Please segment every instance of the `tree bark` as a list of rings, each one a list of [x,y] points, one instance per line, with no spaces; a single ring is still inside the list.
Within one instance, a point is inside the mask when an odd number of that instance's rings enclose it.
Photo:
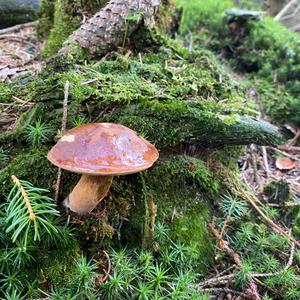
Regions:
[[[78,46],[87,50],[90,56],[100,56],[110,51],[123,44],[129,36],[143,24],[150,27],[154,25],[154,18],[161,0],[131,0],[127,1],[121,0],[111,0],[108,4],[91,18],[86,21],[83,25],[70,36],[67,42],[59,52],[62,53],[72,53],[77,51]]]
[[[35,14],[39,6],[40,0],[0,0],[0,28],[6,27],[21,23],[32,21],[36,18]]]

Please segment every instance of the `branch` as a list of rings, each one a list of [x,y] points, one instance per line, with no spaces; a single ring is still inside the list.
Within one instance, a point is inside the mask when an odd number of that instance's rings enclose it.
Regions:
[[[292,236],[285,232],[282,228],[269,218],[267,216],[258,206],[256,203],[258,203],[258,199],[251,193],[250,193],[247,191],[243,190],[242,192],[237,189],[236,188],[234,192],[240,197],[248,201],[253,207],[261,216],[270,226],[274,231],[281,235],[285,237],[296,244],[296,245],[300,247],[300,242],[297,240]]]
[[[11,27],[5,28],[0,30],[0,35],[9,33],[19,31],[26,28],[35,27],[37,23],[37,21],[33,22],[31,22],[23,24],[16,25]]]
[[[282,9],[274,18],[274,20],[275,20],[279,21],[282,17],[292,6],[293,5],[296,3],[297,3],[298,0],[292,0],[288,2]]]
[[[225,252],[233,259],[237,266],[241,267],[242,269],[243,265],[239,255],[232,249],[229,247],[229,243],[222,239],[221,235],[220,234],[216,228],[214,224],[209,224],[209,226],[213,234],[217,240],[219,245],[221,249]],[[253,297],[256,299],[254,300],[259,300],[261,299],[258,293],[256,284],[254,283],[253,279],[250,279],[248,286],[247,292]]]
[[[30,203],[30,201],[25,190],[22,186],[18,178],[14,175],[11,176],[11,177],[13,181],[16,185],[21,193],[22,196],[27,208],[29,214],[29,218],[32,222],[33,221],[37,218],[36,217],[33,211],[32,207]]]

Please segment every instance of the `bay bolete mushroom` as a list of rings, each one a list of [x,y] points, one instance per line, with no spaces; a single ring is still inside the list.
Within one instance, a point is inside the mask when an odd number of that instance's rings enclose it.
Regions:
[[[150,168],[158,158],[158,152],[156,148],[146,140],[138,135],[136,132],[122,125],[111,123],[93,123],[79,126],[68,131],[64,134],[48,153],[47,159],[58,167],[76,173],[82,174],[81,178],[64,202],[65,205],[73,211],[80,214],[84,214],[92,211],[108,192],[112,182],[113,176],[132,174]]]

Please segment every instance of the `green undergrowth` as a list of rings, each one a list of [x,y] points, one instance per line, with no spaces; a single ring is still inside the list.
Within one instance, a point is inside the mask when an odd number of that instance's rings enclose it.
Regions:
[[[248,203],[238,197],[234,197],[228,194],[221,197],[218,202],[219,210],[221,214],[213,220],[217,225],[220,233],[224,229],[224,239],[230,246],[240,257],[243,266],[234,272],[234,288],[246,289],[251,279],[255,278],[255,274],[261,274],[259,277],[265,288],[260,289],[260,295],[266,299],[298,299],[300,294],[299,284],[300,280],[299,271],[297,267],[300,262],[296,259],[293,265],[287,264],[291,253],[295,258],[299,256],[297,249],[295,253],[291,242],[286,238],[278,234],[270,227],[261,222],[261,217],[255,217],[255,214],[250,212]],[[278,210],[271,208],[265,208],[265,213],[273,220],[277,222],[293,218],[295,225],[299,223],[299,208],[285,209],[283,218]],[[215,261],[220,263],[227,259],[219,252]],[[296,238],[300,237],[297,230],[297,226],[293,226],[293,233]],[[285,253],[285,258],[282,257],[281,253]]]
[[[28,245],[24,248],[19,248],[22,264],[10,269],[13,265],[3,263],[7,256],[18,255],[16,249],[23,240],[23,235],[19,234],[20,241],[10,241],[10,237],[7,233],[8,223],[4,220],[0,229],[3,236],[1,248],[6,247],[4,243],[11,243],[1,257],[0,266],[5,269],[0,277],[1,282],[6,283],[3,293],[19,292],[23,295],[31,296],[33,292],[39,296],[38,287],[48,293],[54,292],[61,295],[76,295],[76,299],[80,299],[79,293],[85,292],[84,288],[80,289],[74,288],[81,283],[78,277],[84,270],[79,268],[85,262],[85,258],[81,257],[81,251],[87,257],[97,259],[99,255],[99,249],[110,246],[117,248],[123,245],[128,245],[129,257],[140,243],[143,237],[143,224],[147,224],[147,201],[152,198],[157,208],[157,217],[154,221],[166,224],[167,230],[160,226],[160,238],[156,238],[154,227],[150,229],[153,233],[150,246],[156,249],[154,254],[147,252],[151,257],[150,273],[155,272],[157,267],[162,267],[166,272],[168,280],[156,292],[160,294],[165,294],[167,286],[170,292],[175,293],[174,289],[177,285],[177,274],[186,274],[186,280],[193,281],[209,267],[212,262],[212,248],[211,238],[206,226],[210,219],[210,212],[214,205],[214,199],[219,193],[221,185],[208,168],[208,164],[198,159],[185,156],[175,156],[162,160],[150,170],[145,172],[141,175],[133,175],[115,179],[109,194],[101,205],[103,211],[99,210],[102,218],[90,216],[72,225],[72,234],[68,233],[69,225],[63,232],[61,227],[66,220],[61,219],[50,232],[44,231],[45,238],[38,241],[28,240]],[[36,181],[39,186],[53,185],[56,175],[56,168],[47,164],[43,152],[37,152],[33,150],[24,157],[18,157],[7,167],[1,170],[1,176],[6,175],[8,180],[3,182],[6,188],[13,185],[8,181],[11,174],[17,174],[21,178],[25,177]],[[140,286],[139,276],[135,275],[127,269],[121,270],[115,267],[109,278],[108,285],[114,294],[110,295],[108,299],[114,299],[118,293],[128,299]],[[123,279],[118,284],[126,284],[125,278],[130,279],[131,287],[126,290],[114,291],[113,283],[117,275]],[[62,235],[65,231],[67,235],[60,238],[68,240],[61,244],[58,240],[54,247],[48,240],[52,235],[52,230],[58,230]],[[91,286],[90,295],[104,294],[108,293],[107,287],[103,286],[97,291],[93,279],[85,278]],[[70,180],[74,182],[76,178],[64,175],[61,183],[63,187],[62,194],[69,192],[67,186]],[[191,295],[195,293],[187,285],[183,285],[184,292],[178,294],[178,299],[185,299],[181,294]],[[155,286],[148,276],[142,280],[155,294]],[[1,213],[6,221],[5,213],[10,214],[5,208],[9,204],[4,202]],[[135,255],[128,262],[132,268],[138,261]],[[24,271],[31,264],[32,274]],[[67,241],[73,245],[65,251]],[[36,255],[37,247],[44,250]],[[20,199],[20,205],[25,205],[24,200]],[[27,188],[29,199],[31,199],[31,193]],[[9,279],[14,282],[8,287]],[[47,255],[47,259],[42,259],[43,255]],[[50,283],[53,289],[47,289]],[[39,174],[33,173],[39,169]],[[40,213],[42,217],[46,210]],[[24,214],[28,215],[25,208]],[[33,211],[38,213],[37,208]],[[43,166],[38,165],[43,162]],[[13,196],[8,196],[8,200]],[[117,274],[122,271],[122,275]],[[180,259],[181,263],[176,262]]]
[[[257,20],[250,19],[246,20],[238,19],[233,29],[228,28],[229,17],[225,15],[225,10],[235,8],[231,0],[225,1],[183,1],[178,1],[183,8],[184,17],[181,29],[187,45],[191,44],[193,48],[202,47],[207,47],[218,53],[221,53],[224,58],[228,60],[233,68],[240,72],[249,74],[252,81],[258,80],[263,81],[267,90],[274,89],[277,96],[276,98],[267,93],[262,92],[263,104],[271,117],[278,121],[290,121],[299,124],[299,114],[294,113],[295,109],[299,112],[300,72],[300,51],[299,36],[271,18],[266,16],[262,17]],[[270,110],[270,107],[275,107],[279,105],[281,107],[286,106],[286,113],[280,116],[280,120],[278,118],[278,109]]]
[[[203,274],[213,261],[211,238],[207,228],[214,202],[221,189],[219,171],[213,169],[213,165],[205,160],[210,155],[210,151],[203,151],[202,159],[188,156],[198,152],[191,137],[204,135],[208,125],[217,133],[220,129],[225,134],[226,126],[230,126],[240,119],[238,113],[243,111],[239,88],[219,65],[218,61],[210,52],[204,51],[183,57],[175,53],[171,49],[163,48],[158,53],[142,55],[142,63],[138,56],[127,60],[119,54],[93,65],[75,66],[74,70],[67,64],[64,72],[60,70],[55,72],[50,64],[35,80],[23,78],[4,89],[2,101],[8,101],[11,94],[33,101],[35,105],[22,115],[19,126],[9,136],[6,132],[0,136],[5,143],[5,163],[0,171],[1,193],[4,199],[12,185],[10,175],[31,181],[36,186],[48,188],[53,196],[57,169],[46,160],[47,152],[53,144],[60,127],[62,112],[63,86],[66,80],[70,81],[67,128],[83,122],[102,121],[121,122],[131,127],[162,149],[160,161],[151,169],[140,174],[135,174],[114,179],[113,184],[108,195],[98,207],[98,215],[82,219],[73,225],[77,238],[76,260],[66,259],[66,263],[53,258],[53,264],[42,267],[44,283],[53,283],[55,292],[41,286],[48,293],[54,292],[59,293],[60,287],[64,286],[73,291],[75,282],[79,282],[71,277],[78,272],[78,261],[82,263],[87,262],[79,259],[81,250],[90,258],[95,257],[103,247],[126,245],[133,249],[143,241],[148,248],[154,247],[153,212],[149,203],[153,202],[157,209],[156,220],[168,225],[170,239],[177,245],[184,245],[192,262],[194,273]],[[59,201],[64,200],[78,179],[77,175],[63,172]],[[44,131],[48,139],[42,139],[37,150],[30,137],[35,128],[41,127],[41,122],[52,132]],[[229,161],[232,157],[229,153],[234,152],[235,148],[227,152],[220,147],[219,153],[224,153],[224,164],[231,168]],[[175,271],[168,270],[168,277],[174,286]],[[172,147],[182,148],[176,156],[173,152]],[[166,244],[157,245],[165,250],[170,245],[165,239]],[[185,114],[186,124],[179,121]],[[27,287],[22,284],[22,292],[27,291]],[[140,281],[132,284],[138,289]],[[131,273],[123,275],[131,279]],[[149,280],[150,289],[155,288]],[[190,296],[193,291],[184,291]],[[30,289],[36,290],[38,283]],[[56,251],[51,251],[51,255],[56,255]],[[211,124],[205,123],[211,120]]]
[[[224,145],[240,145],[256,142],[277,143],[271,124],[257,122],[253,117],[257,114],[253,109],[254,104],[244,100],[244,87],[239,84],[211,51],[202,49],[190,51],[181,47],[176,43],[166,43],[151,52],[134,53],[127,59],[120,53],[112,53],[104,59],[79,65],[67,57],[57,57],[49,61],[41,73],[34,77],[23,77],[5,86],[0,84],[0,102],[10,103],[12,95],[33,102],[33,106],[20,115],[19,122],[13,131],[0,134],[1,149],[0,192],[2,203],[7,198],[12,187],[11,175],[31,182],[36,186],[48,189],[53,198],[58,169],[47,161],[46,155],[60,134],[65,81],[70,81],[68,108],[67,129],[83,123],[111,121],[121,123],[135,130],[160,149],[160,159],[152,168],[139,174],[115,177],[108,196],[100,203],[95,213],[85,217],[71,216],[70,221],[72,232],[67,234],[72,242],[70,253],[54,243],[44,244],[47,240],[31,241],[34,260],[32,269],[36,276],[27,275],[28,261],[14,271],[8,266],[0,280],[8,285],[11,280],[15,283],[4,290],[3,294],[21,293],[25,297],[42,297],[37,288],[42,289],[52,299],[83,299],[106,295],[106,299],[148,299],[140,295],[146,291],[155,298],[171,295],[171,299],[209,299],[205,296],[196,296],[194,289],[187,286],[204,276],[214,259],[214,250],[207,224],[212,221],[220,195],[228,189],[223,183],[231,172],[237,172],[236,160],[241,147]],[[106,258],[101,256],[101,249],[119,249],[125,246],[128,250],[120,252],[124,258],[119,265],[117,250],[108,251],[114,266],[105,285],[97,285]],[[65,198],[78,180],[78,176],[63,171],[59,194],[59,203]],[[12,252],[20,251],[26,256],[30,249],[18,248],[7,231],[7,222],[2,221],[1,233],[4,237],[1,249],[9,247]],[[143,275],[140,261],[143,254],[148,257],[149,265],[147,276]],[[58,231],[68,222],[63,218],[55,225]],[[44,256],[34,254],[38,246],[46,250]],[[6,210],[2,207],[0,214],[5,219]],[[147,248],[147,252],[140,251],[141,245]]]
[[[99,250],[99,244],[97,251],[91,255],[86,253],[85,247],[78,237],[79,232],[75,227],[65,223],[52,199],[48,197],[49,191],[35,187],[26,181],[22,181],[9,192],[6,202],[1,203],[0,226],[0,280],[1,284],[0,295],[1,299],[22,299],[29,298],[36,299],[46,295],[51,299],[155,299],[159,297],[166,299],[196,299],[203,300],[209,297],[200,293],[192,286],[199,277],[199,273],[194,267],[200,254],[191,245],[177,240],[170,232],[170,227],[158,222],[155,228],[154,240],[157,246],[155,251],[133,248],[116,247],[107,249],[103,252]],[[27,196],[35,218],[30,218],[28,207],[23,198],[24,190]]]

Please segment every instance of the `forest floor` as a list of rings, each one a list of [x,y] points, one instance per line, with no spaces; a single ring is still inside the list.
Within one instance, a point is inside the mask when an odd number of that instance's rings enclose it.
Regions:
[[[37,40],[36,33],[36,23],[32,22],[29,23],[18,25],[0,30],[0,82],[10,82],[16,78],[16,77],[24,75],[29,72],[32,74],[36,74],[40,72],[41,68],[41,62],[39,58],[40,51],[42,47],[42,43]],[[0,107],[0,132],[4,132],[13,129],[16,125],[21,111],[31,105],[29,101],[15,97],[14,98],[15,102],[5,105],[1,102]],[[13,108],[18,107],[18,110]]]

